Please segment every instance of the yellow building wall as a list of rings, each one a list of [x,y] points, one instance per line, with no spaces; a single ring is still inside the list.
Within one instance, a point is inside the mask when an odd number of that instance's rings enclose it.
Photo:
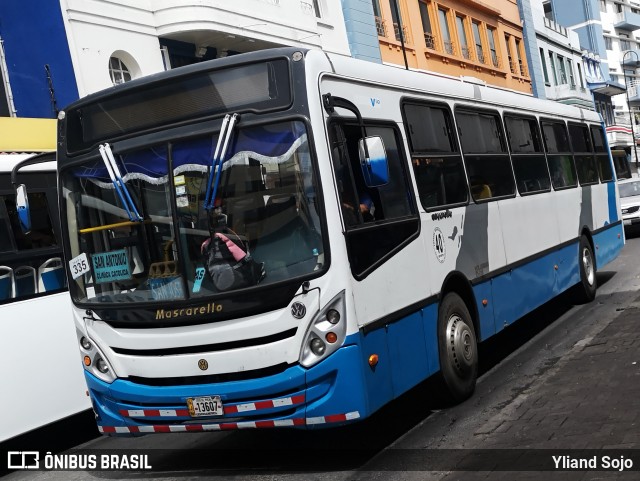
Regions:
[[[488,0],[484,2],[476,0],[397,0],[404,33],[406,59],[409,67],[443,74],[455,77],[464,76],[474,77],[493,85],[531,94],[531,81],[526,60],[520,16],[515,0]],[[376,19],[382,62],[404,66],[405,62],[399,38],[399,22],[394,23],[393,0],[371,0],[378,3],[380,15]],[[420,12],[428,12],[431,32],[425,32]],[[461,18],[466,38],[466,49],[461,39],[457,17]],[[481,46],[476,47],[473,23],[477,24]],[[445,15],[450,41],[446,41],[446,32],[443,27],[441,10]],[[494,32],[495,55],[490,47],[489,30]]]
[[[35,152],[56,151],[57,127],[57,119],[52,119],[30,118],[0,117],[0,152]]]

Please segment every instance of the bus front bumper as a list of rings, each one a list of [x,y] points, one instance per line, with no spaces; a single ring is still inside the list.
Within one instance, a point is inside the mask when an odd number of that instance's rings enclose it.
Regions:
[[[363,377],[359,345],[349,345],[341,348],[328,358],[309,369],[296,365],[278,374],[256,379],[218,383],[171,386],[152,386],[134,383],[125,379],[118,379],[109,385],[85,370],[85,376],[96,415],[99,430],[102,434],[132,436],[150,433],[214,431],[253,428],[291,427],[307,429],[341,425],[367,416],[367,405]],[[187,399],[202,396],[220,396],[224,411],[223,416],[209,417],[192,417],[187,407]]]

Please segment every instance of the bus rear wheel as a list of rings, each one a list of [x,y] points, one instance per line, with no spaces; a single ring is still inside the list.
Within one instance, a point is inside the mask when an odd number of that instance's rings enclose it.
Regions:
[[[438,319],[438,335],[440,368],[441,376],[452,402],[460,402],[470,397],[474,391],[478,372],[478,352],[475,332],[468,308],[460,296],[455,293],[450,293],[445,296],[440,305]]]
[[[597,289],[596,266],[593,250],[589,241],[585,236],[581,236],[579,243],[579,254],[578,259],[580,275],[580,282],[574,287],[574,299],[576,303],[581,304],[590,302],[595,298]]]

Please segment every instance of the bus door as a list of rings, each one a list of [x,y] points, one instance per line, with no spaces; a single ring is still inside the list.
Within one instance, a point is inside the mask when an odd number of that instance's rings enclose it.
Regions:
[[[410,186],[407,166],[402,150],[402,139],[396,124],[388,122],[364,122],[367,137],[379,137],[384,145],[389,171],[387,184],[372,187],[366,184],[359,158],[359,142],[362,138],[362,126],[352,119],[345,119],[338,115],[332,115],[329,121],[330,144],[337,187],[351,272],[355,281],[353,285],[358,321],[361,325],[377,320],[424,298],[426,293],[425,272],[421,261],[424,257],[420,244],[411,241],[417,238],[419,231],[419,222],[413,191]]]

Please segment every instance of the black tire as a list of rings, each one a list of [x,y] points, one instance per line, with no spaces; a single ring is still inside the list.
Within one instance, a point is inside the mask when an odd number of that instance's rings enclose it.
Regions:
[[[597,289],[596,266],[593,250],[589,241],[585,236],[580,236],[578,260],[580,275],[580,282],[574,288],[573,297],[575,303],[582,304],[590,302],[595,298]]]
[[[474,392],[478,371],[478,352],[475,332],[469,310],[460,296],[454,293],[448,293],[444,298],[439,306],[438,321],[438,336],[440,372],[445,387],[448,392],[450,400],[457,403],[469,398]]]

